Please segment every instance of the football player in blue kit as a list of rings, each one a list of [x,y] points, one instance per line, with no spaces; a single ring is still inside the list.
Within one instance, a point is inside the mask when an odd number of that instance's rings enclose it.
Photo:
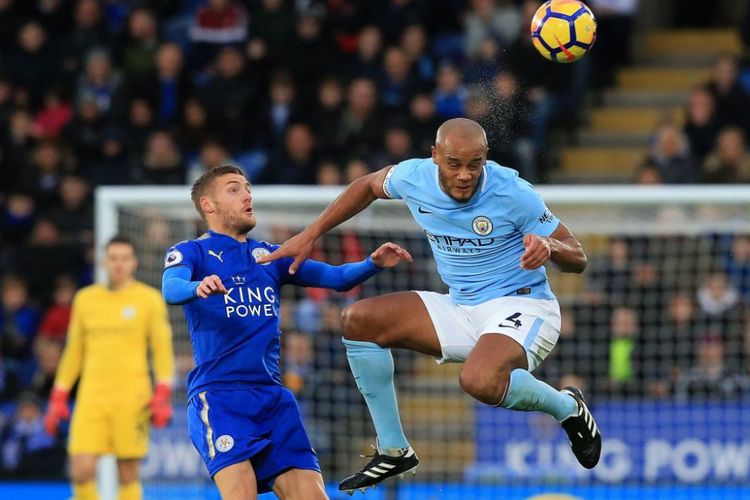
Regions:
[[[298,406],[292,393],[282,385],[279,367],[280,340],[279,311],[281,285],[289,284],[347,290],[386,268],[412,259],[407,252],[394,243],[383,244],[364,261],[336,266],[310,260],[302,261],[294,274],[287,273],[293,259],[263,264],[256,263],[259,257],[270,254],[277,246],[248,238],[247,234],[256,224],[249,181],[238,167],[222,166],[206,172],[192,187],[191,196],[198,212],[208,225],[208,232],[196,240],[179,242],[166,253],[162,291],[168,304],[183,304],[194,352],[195,367],[188,375],[188,427],[192,442],[203,458],[210,474],[224,499],[251,499],[264,492],[272,491],[280,498],[315,500],[327,498],[317,458],[303,426]]]
[[[340,489],[348,492],[372,486],[389,477],[415,470],[419,460],[403,434],[393,383],[393,359],[389,348],[406,348],[433,356],[440,362],[463,362],[459,383],[465,392],[487,404],[520,411],[545,411],[562,424],[578,462],[591,469],[600,461],[601,435],[579,389],[571,386],[559,391],[530,374],[545,359],[557,342],[561,322],[559,305],[549,285],[544,264],[549,261],[564,272],[582,273],[588,261],[580,243],[546,206],[537,192],[514,171],[487,160],[488,143],[484,129],[472,120],[461,118],[446,121],[439,127],[431,158],[407,160],[355,180],[313,223],[260,262],[294,258],[290,272],[297,270],[320,236],[365,208],[377,198],[402,199],[428,238],[441,278],[450,287],[447,295],[424,291],[407,291],[361,300],[345,309],[342,318],[347,356],[358,386],[367,403],[377,434],[376,454],[363,469],[340,483]]]

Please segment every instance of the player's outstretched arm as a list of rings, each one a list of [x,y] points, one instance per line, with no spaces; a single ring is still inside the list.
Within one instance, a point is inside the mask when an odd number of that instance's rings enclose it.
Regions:
[[[362,211],[376,199],[387,197],[383,190],[383,183],[388,172],[393,166],[389,166],[360,178],[350,184],[322,213],[317,219],[304,230],[288,240],[284,244],[271,254],[258,259],[258,263],[265,263],[286,257],[293,257],[294,260],[289,269],[289,274],[294,274],[302,263],[310,254],[316,240],[328,231]]]
[[[183,266],[175,266],[177,267],[168,268],[164,271],[162,285],[162,293],[166,302],[171,305],[175,305],[184,304],[198,298],[206,298],[211,295],[216,294],[227,294],[226,289],[217,275],[211,275],[204,278],[200,281],[191,281],[191,270]]]
[[[413,262],[410,253],[391,241],[382,245],[363,261],[336,266],[313,260],[307,260],[302,263],[298,273],[292,277],[292,283],[303,286],[312,286],[333,289],[339,291],[346,291],[363,282],[384,269],[394,267],[402,262]]]
[[[581,244],[565,225],[560,223],[555,231],[548,237],[531,234],[526,234],[523,241],[525,250],[521,258],[521,268],[528,270],[537,269],[550,259],[562,272],[582,273],[587,265],[587,259]]]

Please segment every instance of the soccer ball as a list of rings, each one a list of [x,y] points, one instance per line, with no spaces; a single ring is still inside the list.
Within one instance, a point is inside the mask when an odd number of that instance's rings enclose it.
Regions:
[[[576,61],[584,56],[594,43],[596,36],[596,22],[593,14],[587,6],[578,0],[549,0],[540,6],[533,17],[531,24],[531,35],[534,46],[544,57],[554,62],[567,63]]]

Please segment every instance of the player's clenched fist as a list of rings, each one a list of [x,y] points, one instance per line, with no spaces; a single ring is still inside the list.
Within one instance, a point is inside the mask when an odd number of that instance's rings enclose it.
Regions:
[[[204,278],[196,289],[196,295],[201,298],[206,298],[213,294],[226,294],[227,291],[218,275],[211,275]]]
[[[541,266],[550,259],[552,252],[552,244],[549,238],[533,234],[525,234],[523,241],[525,250],[521,258],[521,268],[527,270],[532,270]]]
[[[387,242],[374,251],[370,256],[374,264],[382,268],[391,268],[403,261],[412,262],[413,260],[409,252],[392,242]]]

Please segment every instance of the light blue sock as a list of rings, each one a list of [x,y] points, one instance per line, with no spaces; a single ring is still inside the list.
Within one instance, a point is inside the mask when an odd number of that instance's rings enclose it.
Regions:
[[[400,419],[393,378],[394,368],[394,363],[392,355],[389,349],[385,349],[372,342],[355,341],[343,339],[350,367],[359,390],[364,397],[370,412],[378,438],[378,449],[383,450],[398,448],[407,448],[409,445],[404,434]]]
[[[579,407],[573,397],[555,389],[549,385],[535,378],[529,371],[522,369],[516,369],[511,372],[510,381],[506,396],[499,406],[519,411],[542,411],[552,416],[559,422],[577,413]]]

